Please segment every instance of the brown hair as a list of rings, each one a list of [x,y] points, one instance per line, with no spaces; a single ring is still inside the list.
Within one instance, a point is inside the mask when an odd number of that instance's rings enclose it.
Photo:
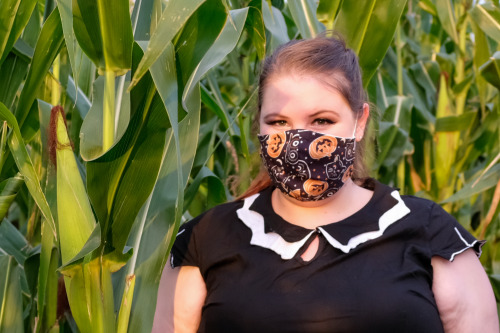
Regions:
[[[338,34],[330,38],[323,34],[311,39],[293,40],[280,46],[268,57],[263,62],[260,76],[258,94],[258,108],[255,119],[258,124],[260,116],[264,93],[267,84],[272,78],[280,75],[292,73],[300,75],[313,76],[336,90],[345,98],[356,117],[361,117],[363,110],[363,105],[367,100],[367,95],[363,88],[361,72],[356,54],[347,47],[343,39]],[[352,179],[362,183],[368,174],[364,159],[366,141],[364,137],[356,146],[356,156]],[[249,187],[237,200],[245,198],[259,192],[272,184],[266,170],[262,169]]]

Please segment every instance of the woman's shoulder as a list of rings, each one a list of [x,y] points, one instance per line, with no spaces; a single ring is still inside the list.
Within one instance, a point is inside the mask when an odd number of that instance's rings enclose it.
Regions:
[[[179,232],[180,232],[184,229],[190,229],[202,227],[206,226],[211,227],[218,226],[232,220],[237,217],[236,213],[238,209],[243,206],[243,200],[236,200],[217,205],[209,209],[185,223],[181,226]]]

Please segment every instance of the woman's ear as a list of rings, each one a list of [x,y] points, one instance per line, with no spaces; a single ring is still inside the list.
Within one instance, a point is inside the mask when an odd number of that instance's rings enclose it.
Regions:
[[[357,142],[361,141],[364,135],[365,130],[366,126],[369,116],[370,112],[370,108],[368,103],[364,103],[363,106],[363,110],[361,116],[358,118],[356,131],[355,136]]]

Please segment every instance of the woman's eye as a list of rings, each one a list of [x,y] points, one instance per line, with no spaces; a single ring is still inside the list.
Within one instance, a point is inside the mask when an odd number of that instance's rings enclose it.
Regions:
[[[275,120],[277,121],[272,121],[269,123],[270,125],[281,126],[286,126],[287,124],[288,123],[284,120]]]
[[[329,120],[330,119],[319,118],[314,120],[314,123],[318,125],[324,125],[333,124],[333,121]]]

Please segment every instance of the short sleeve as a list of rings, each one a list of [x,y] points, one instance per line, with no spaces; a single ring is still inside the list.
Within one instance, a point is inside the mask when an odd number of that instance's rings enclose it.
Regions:
[[[430,244],[432,256],[439,256],[453,262],[455,256],[472,247],[478,257],[481,255],[481,248],[486,241],[479,241],[473,236],[449,214],[437,204],[433,204],[432,206],[430,219],[428,227],[430,238]]]
[[[171,251],[170,262],[172,268],[180,266],[199,266],[198,255],[195,238],[195,234],[194,230],[198,219],[187,222],[181,226],[177,234],[176,239],[173,246]]]

